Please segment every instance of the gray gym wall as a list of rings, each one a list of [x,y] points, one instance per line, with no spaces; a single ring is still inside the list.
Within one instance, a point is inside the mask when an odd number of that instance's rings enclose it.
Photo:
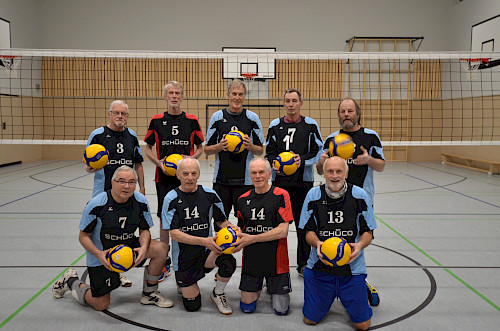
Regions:
[[[346,51],[345,40],[353,36],[425,36],[420,51],[469,51],[471,26],[500,13],[500,1],[496,0],[267,0],[83,0],[0,0],[0,17],[11,21],[12,48],[145,50],[174,51],[220,51],[223,46],[251,47],[277,47],[277,51]]]

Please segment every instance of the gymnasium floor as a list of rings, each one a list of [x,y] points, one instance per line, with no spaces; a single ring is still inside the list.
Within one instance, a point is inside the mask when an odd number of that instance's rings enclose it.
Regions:
[[[397,330],[499,330],[500,324],[500,178],[437,163],[388,163],[384,172],[376,174],[375,212],[378,224],[373,244],[365,250],[370,280],[381,292],[381,305],[373,308],[372,329]],[[274,316],[270,298],[266,293],[261,296],[256,313],[247,316],[239,310],[238,270],[225,290],[234,312],[231,316],[220,315],[208,296],[213,284],[213,272],[200,282],[203,308],[197,313],[185,313],[172,276],[160,285],[160,291],[174,300],[175,306],[169,309],[140,305],[142,269],[130,270],[128,274],[135,284],[130,288],[120,288],[113,292],[108,312],[96,312],[75,302],[69,292],[60,300],[53,299],[50,288],[68,266],[75,266],[81,276],[86,257],[77,239],[80,214],[90,197],[93,178],[85,173],[81,163],[76,161],[44,161],[0,168],[0,328],[10,330],[133,330],[142,327],[155,330],[296,330],[300,329],[323,330],[351,330],[348,315],[337,302],[322,322],[313,328],[302,324],[303,283],[292,266],[291,313],[285,317]],[[157,205],[153,180],[153,168],[151,162],[145,162],[146,190],[152,211],[156,212]],[[210,185],[213,169],[208,161],[202,161],[202,183]],[[295,232],[289,231],[290,263],[295,264]],[[159,220],[155,217],[154,239],[158,237]],[[241,262],[241,253],[236,258]]]

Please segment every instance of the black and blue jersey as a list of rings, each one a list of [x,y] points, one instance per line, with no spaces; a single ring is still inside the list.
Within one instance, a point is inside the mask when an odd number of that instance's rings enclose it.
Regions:
[[[241,113],[235,114],[230,111],[226,108],[218,111],[212,115],[207,133],[207,146],[218,144],[229,131],[237,130],[242,132],[250,137],[254,145],[263,145],[265,141],[261,123],[258,115],[252,112],[247,109],[243,109]],[[239,153],[233,153],[226,151],[221,151],[215,155],[215,166],[213,182],[226,185],[252,185],[248,172],[248,165],[255,155],[246,149]]]
[[[111,189],[111,178],[117,168],[123,165],[127,165],[133,168],[135,163],[142,163],[144,160],[137,135],[133,130],[127,128],[123,131],[115,131],[106,126],[104,126],[94,130],[90,135],[87,143],[87,147],[92,144],[99,144],[105,147],[109,154],[107,166],[95,173],[94,180],[93,197],[106,190]]]
[[[178,229],[187,234],[198,237],[211,237],[213,232],[211,218],[216,222],[224,222],[226,219],[222,203],[215,191],[209,188],[198,184],[197,191],[188,193],[184,192],[178,188],[171,190],[165,197],[162,210],[163,230],[171,230]],[[203,257],[206,250],[204,246],[189,245],[172,240],[172,258],[174,271],[182,271],[188,269],[199,259]]]

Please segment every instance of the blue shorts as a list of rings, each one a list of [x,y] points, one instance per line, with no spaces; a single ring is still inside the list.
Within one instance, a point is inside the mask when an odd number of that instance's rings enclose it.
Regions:
[[[304,300],[303,313],[304,317],[316,323],[322,320],[329,311],[335,299],[339,298],[341,302],[349,314],[352,322],[357,323],[361,323],[370,319],[372,315],[372,310],[368,302],[368,298],[365,281],[367,275],[337,276],[326,273],[305,268],[304,273]]]

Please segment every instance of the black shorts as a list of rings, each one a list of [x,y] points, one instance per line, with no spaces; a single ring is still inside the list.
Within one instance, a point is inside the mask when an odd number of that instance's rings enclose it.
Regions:
[[[109,270],[105,267],[101,265],[96,267],[87,267],[90,280],[91,291],[93,297],[101,297],[109,293],[120,286],[119,273]],[[141,247],[137,237],[136,237],[130,245],[133,248]],[[142,267],[145,263],[147,259],[145,259],[136,267]]]
[[[211,251],[210,250],[206,250],[202,257],[196,260],[194,264],[187,268],[183,270],[179,271],[175,271],[176,284],[180,287],[188,287],[196,283],[200,280],[205,277],[205,275],[211,272],[215,268],[207,268],[204,266],[207,259]],[[219,255],[215,261],[216,266],[220,268],[223,263],[225,259],[235,259],[232,255],[221,254],[223,255]],[[233,263],[236,264],[235,260]]]
[[[236,212],[236,207],[238,198],[244,193],[248,191],[254,187],[250,185],[227,185],[215,183],[213,185],[213,190],[217,193],[223,204],[225,212],[227,218],[229,218],[231,210],[234,205],[234,212]]]
[[[120,286],[119,274],[115,272],[109,270],[102,265],[97,267],[87,267],[90,280],[91,291],[93,297],[101,297],[109,293]]]
[[[165,180],[157,182],[156,185],[158,204],[157,217],[161,218],[162,209],[165,196],[173,189],[179,187],[181,183],[180,182],[178,178],[174,176],[169,176],[168,180]]]
[[[290,275],[288,271],[287,273],[280,274],[275,276],[253,276],[246,274],[242,273],[239,288],[241,291],[250,292],[258,292],[262,290],[263,282],[265,277],[267,285],[267,290],[269,294],[286,294],[292,292],[291,285]]]
[[[210,272],[213,268],[205,268],[204,265],[210,253],[210,250],[206,250],[201,258],[197,259],[192,265],[185,269],[181,271],[175,271],[176,284],[180,287],[187,287],[192,285],[196,283],[203,278],[204,278],[205,274]]]

